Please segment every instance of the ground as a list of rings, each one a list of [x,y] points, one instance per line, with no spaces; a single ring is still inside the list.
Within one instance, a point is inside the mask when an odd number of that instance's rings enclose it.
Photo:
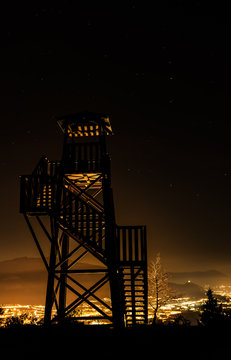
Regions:
[[[103,326],[90,327],[84,326],[79,327],[73,326],[54,326],[47,328],[26,326],[15,328],[1,329],[0,334],[1,354],[3,359],[13,359],[21,355],[23,359],[41,359],[45,356],[49,359],[54,359],[76,357],[107,359],[113,357],[121,359],[139,358],[146,359],[157,357],[163,359],[220,359],[228,356],[229,334],[231,329],[208,329],[201,327],[166,326],[153,328],[152,326],[142,327],[131,329],[110,329]]]

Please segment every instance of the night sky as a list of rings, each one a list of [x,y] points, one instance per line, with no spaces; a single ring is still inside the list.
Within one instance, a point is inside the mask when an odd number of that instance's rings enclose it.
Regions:
[[[223,8],[220,1],[216,6],[207,1],[162,1],[151,2],[137,1],[110,2],[64,1],[51,7],[48,2],[29,2],[9,1],[1,7],[0,17],[1,35],[1,108],[1,153],[1,201],[0,260],[24,256],[39,256],[23,217],[19,212],[19,175],[31,173],[43,153],[55,161],[61,157],[62,136],[54,117],[86,110],[110,114],[115,135],[108,140],[112,163],[112,174],[117,220],[118,224],[146,224],[148,232],[149,258],[160,252],[168,270],[219,269],[231,272],[231,144],[230,140],[231,98],[231,41],[231,25],[227,9]]]

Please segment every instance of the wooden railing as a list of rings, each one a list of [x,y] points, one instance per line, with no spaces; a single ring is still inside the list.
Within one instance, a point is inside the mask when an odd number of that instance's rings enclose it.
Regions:
[[[28,175],[24,176],[21,176],[21,185],[20,208],[20,212],[25,213],[47,213],[55,207],[57,199],[57,185],[54,177],[46,175]]]

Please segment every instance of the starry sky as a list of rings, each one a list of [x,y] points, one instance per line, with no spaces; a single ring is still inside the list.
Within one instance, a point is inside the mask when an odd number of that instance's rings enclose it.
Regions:
[[[230,138],[231,70],[230,21],[222,4],[216,6],[207,1],[162,0],[153,2],[135,1],[116,2],[85,2],[63,1],[53,6],[44,1],[30,3],[11,1],[2,6],[0,17],[1,54],[0,83],[1,105],[0,109],[1,123],[0,161],[1,167],[1,201],[0,260],[23,256],[39,256],[19,209],[19,175],[31,173],[43,153],[55,161],[61,157],[62,136],[55,121],[55,116],[88,110],[110,114],[115,135],[108,140],[112,163],[112,179],[117,220],[119,224],[146,224],[148,233],[149,259],[159,251],[169,271],[215,268],[231,272],[231,145]]]

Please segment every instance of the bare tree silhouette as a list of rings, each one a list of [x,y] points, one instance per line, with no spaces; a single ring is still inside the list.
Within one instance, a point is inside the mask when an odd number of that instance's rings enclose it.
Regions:
[[[152,324],[156,324],[157,320],[157,315],[160,308],[168,302],[173,295],[173,291],[169,288],[168,281],[169,276],[163,267],[161,260],[160,253],[158,253],[155,259],[151,263],[149,269],[149,303],[154,312]]]

